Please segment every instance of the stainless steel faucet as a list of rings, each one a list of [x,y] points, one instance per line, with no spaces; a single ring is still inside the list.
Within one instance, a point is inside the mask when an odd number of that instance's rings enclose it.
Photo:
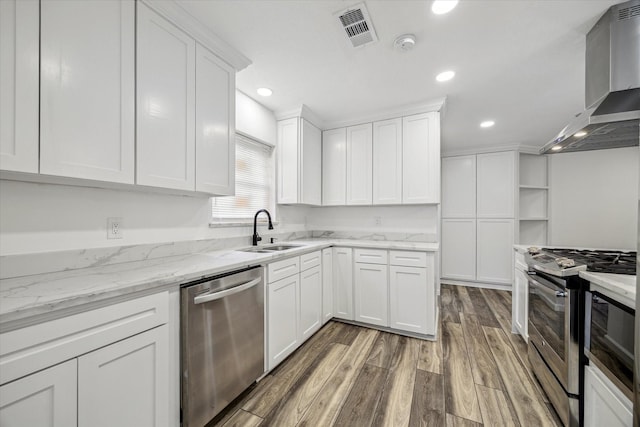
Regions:
[[[266,213],[266,214],[268,218],[268,229],[273,231],[273,227],[271,217],[269,212],[265,209],[261,209],[256,212],[256,213],[254,217],[252,245],[257,246],[258,242],[262,240],[262,237],[259,236],[257,232],[257,221],[258,215],[262,212]]]

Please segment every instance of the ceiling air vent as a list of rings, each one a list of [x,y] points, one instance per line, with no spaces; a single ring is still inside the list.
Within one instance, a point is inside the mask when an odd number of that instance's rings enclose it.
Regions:
[[[367,10],[364,3],[360,3],[337,13],[341,26],[351,46],[356,47],[360,47],[373,42],[377,41],[377,38]]]

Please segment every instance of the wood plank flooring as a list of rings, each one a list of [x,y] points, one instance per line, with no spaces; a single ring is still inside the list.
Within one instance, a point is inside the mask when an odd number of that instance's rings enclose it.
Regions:
[[[520,336],[511,334],[511,293],[502,291],[443,285],[441,292],[441,320],[438,341],[424,341],[334,321],[328,323],[278,367],[234,402],[213,421],[209,426],[353,426],[561,426],[534,377],[527,359],[526,344]]]

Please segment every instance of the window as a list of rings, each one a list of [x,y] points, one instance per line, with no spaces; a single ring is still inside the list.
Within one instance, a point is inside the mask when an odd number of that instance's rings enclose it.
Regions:
[[[212,221],[217,222],[235,222],[250,219],[252,220],[257,210],[264,208],[269,209],[273,218],[274,194],[272,147],[241,135],[236,135],[236,155],[235,196],[219,197],[212,198]]]

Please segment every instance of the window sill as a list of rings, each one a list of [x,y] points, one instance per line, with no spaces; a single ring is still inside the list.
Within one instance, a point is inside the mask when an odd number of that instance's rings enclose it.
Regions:
[[[233,221],[209,222],[209,228],[219,228],[240,227],[253,227],[253,221],[251,220],[243,221],[239,220],[237,221]],[[258,221],[258,225],[268,225],[268,221]],[[279,225],[279,221],[274,221],[271,223],[275,226]]]

